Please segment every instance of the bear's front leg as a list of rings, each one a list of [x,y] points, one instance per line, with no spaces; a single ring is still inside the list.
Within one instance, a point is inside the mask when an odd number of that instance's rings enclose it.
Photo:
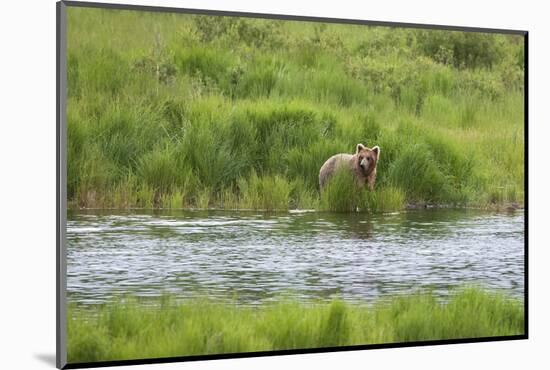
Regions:
[[[374,191],[375,182],[376,178],[376,170],[375,170],[367,177],[367,181],[368,187],[370,191]]]

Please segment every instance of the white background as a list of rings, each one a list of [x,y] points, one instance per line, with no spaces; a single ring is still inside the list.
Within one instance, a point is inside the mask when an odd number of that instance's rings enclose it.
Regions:
[[[0,108],[0,295],[0,368],[53,368],[55,355],[55,45],[55,0],[4,1],[0,15],[0,85],[2,93]],[[131,369],[289,369],[313,367],[325,369],[346,368],[468,369],[493,368],[501,369],[540,368],[548,366],[550,308],[549,303],[549,246],[546,232],[549,186],[548,182],[549,96],[549,29],[546,10],[542,1],[484,1],[456,0],[452,2],[392,0],[362,1],[341,0],[324,3],[312,0],[273,0],[265,1],[243,0],[206,0],[128,1],[135,4],[286,14],[480,27],[530,30],[529,80],[530,110],[529,130],[530,264],[530,339],[526,341],[469,344],[287,356],[139,366]]]

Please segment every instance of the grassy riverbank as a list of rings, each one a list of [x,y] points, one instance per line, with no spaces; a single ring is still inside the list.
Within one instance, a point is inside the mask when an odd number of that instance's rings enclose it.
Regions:
[[[69,306],[68,335],[68,359],[70,363],[94,361],[131,359],[305,348],[465,338],[474,338],[523,334],[524,326],[523,304],[519,301],[473,288],[459,290],[446,304],[440,302],[430,294],[421,294],[397,298],[372,305],[357,304],[335,300],[326,303],[308,304],[292,301],[283,301],[252,308],[229,303],[218,303],[206,300],[197,300],[178,303],[168,297],[162,298],[155,307],[133,299],[114,302],[94,308],[78,309],[74,306]]]
[[[523,203],[524,161],[523,98],[523,39],[518,36],[290,22],[92,9],[68,8],[68,198],[70,207],[117,208],[234,208],[273,209],[306,208],[337,210],[401,209],[408,203],[421,203],[489,207]],[[352,152],[358,142],[381,147],[376,194],[355,195],[353,204],[343,194],[319,196],[317,171],[326,159],[337,152]]]

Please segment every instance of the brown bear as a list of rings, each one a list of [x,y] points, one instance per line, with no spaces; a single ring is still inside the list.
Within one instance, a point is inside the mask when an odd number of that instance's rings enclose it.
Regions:
[[[359,186],[362,187],[367,183],[370,190],[373,191],[376,177],[376,168],[380,153],[380,149],[377,145],[371,149],[366,147],[362,144],[357,144],[356,151],[354,155],[343,153],[334,155],[327,160],[320,169],[319,176],[319,180],[320,190],[322,191],[330,178],[340,166],[348,166],[353,172]]]

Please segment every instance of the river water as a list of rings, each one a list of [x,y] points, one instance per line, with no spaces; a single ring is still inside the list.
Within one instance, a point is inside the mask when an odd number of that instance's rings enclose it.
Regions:
[[[256,304],[289,295],[302,300],[321,300],[336,297],[356,301],[371,302],[381,297],[412,293],[428,288],[438,296],[445,297],[453,287],[471,284],[504,291],[513,296],[522,297],[524,293],[524,214],[521,210],[510,213],[485,212],[476,210],[430,209],[386,214],[346,214],[303,212],[276,213],[219,211],[181,211],[140,213],[104,211],[70,212],[68,216],[67,237],[67,290],[69,302],[84,304],[97,304],[123,294],[147,297],[170,293],[179,298],[204,297],[236,300],[244,304]]]

